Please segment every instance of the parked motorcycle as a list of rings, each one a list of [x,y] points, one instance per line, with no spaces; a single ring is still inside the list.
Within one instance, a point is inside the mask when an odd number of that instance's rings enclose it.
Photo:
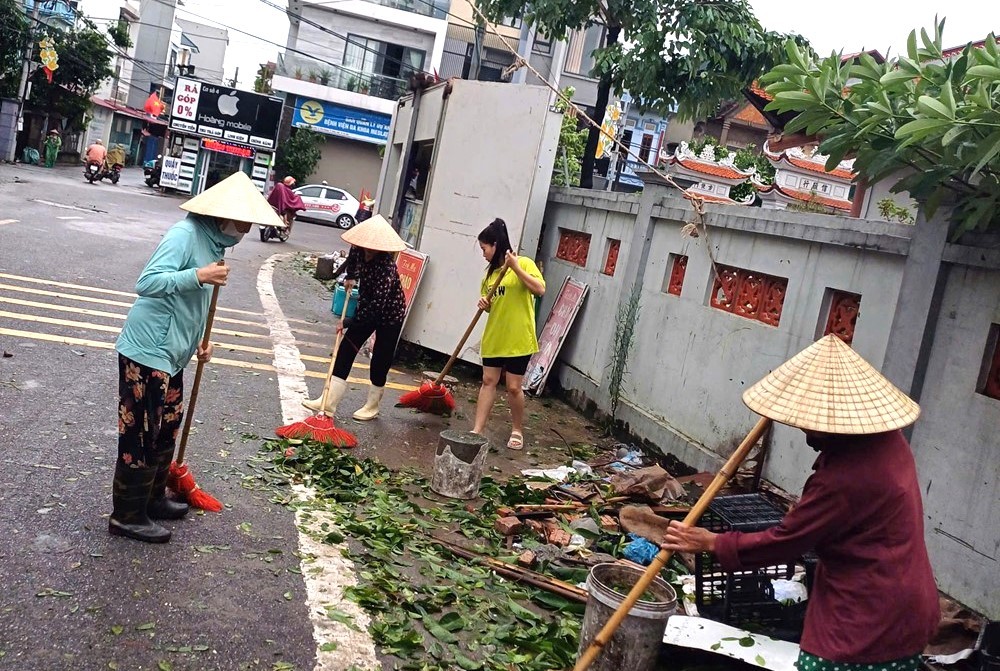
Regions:
[[[159,186],[159,182],[162,169],[162,155],[158,155],[156,159],[145,162],[143,166],[146,186],[155,187]]]
[[[92,183],[108,178],[114,184],[118,184],[124,165],[119,163],[108,163],[106,160],[103,164],[94,162],[88,162],[85,168],[84,174],[88,182]]]

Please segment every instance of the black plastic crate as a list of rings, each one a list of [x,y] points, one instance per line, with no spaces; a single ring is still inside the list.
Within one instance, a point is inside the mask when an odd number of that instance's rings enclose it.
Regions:
[[[795,565],[793,561],[752,570],[729,572],[724,571],[711,554],[703,553],[696,556],[695,567],[696,589],[695,602],[701,615],[735,626],[780,631],[783,638],[796,639],[801,632],[801,617],[805,606],[786,606],[774,600],[771,579],[789,579],[794,575]],[[700,526],[718,533],[730,531],[755,532],[778,525],[784,513],[760,494],[743,494],[716,498],[701,519]]]

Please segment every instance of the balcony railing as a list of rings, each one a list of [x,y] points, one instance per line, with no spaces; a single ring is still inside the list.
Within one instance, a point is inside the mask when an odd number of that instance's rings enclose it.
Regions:
[[[440,0],[367,0],[368,2],[421,15],[439,19],[445,19],[449,8],[449,3],[440,3]]]
[[[38,13],[40,20],[46,21],[50,19],[57,19],[71,26],[75,25],[76,17],[76,11],[78,2],[66,0],[24,0],[24,6],[28,16],[34,12],[36,3],[38,4]]]
[[[334,68],[327,64],[311,63],[308,59],[295,56],[285,56],[280,54],[277,70],[278,74],[342,90],[350,91],[393,101],[397,100],[408,91],[408,79],[392,77],[375,73],[369,73],[342,66]]]

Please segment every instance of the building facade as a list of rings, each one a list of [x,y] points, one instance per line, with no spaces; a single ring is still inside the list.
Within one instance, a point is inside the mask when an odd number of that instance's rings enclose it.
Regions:
[[[285,97],[282,139],[301,127],[323,134],[322,157],[309,181],[326,181],[358,196],[362,189],[373,192],[377,188],[384,144],[387,140],[396,100],[408,91],[410,77],[415,73],[440,71],[447,33],[446,4],[438,4],[438,0],[384,0],[380,1],[346,0],[333,4],[312,0],[291,0],[286,50],[280,57],[272,82],[274,92]]]

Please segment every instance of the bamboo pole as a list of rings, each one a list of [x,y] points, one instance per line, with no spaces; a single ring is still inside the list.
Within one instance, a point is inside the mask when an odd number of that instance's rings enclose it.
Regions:
[[[631,590],[626,598],[607,622],[575,665],[572,671],[586,671],[602,651],[631,609],[660,572],[673,555],[672,551],[661,550]],[[769,427],[772,420],[761,418],[722,468],[682,522],[683,526],[690,527],[695,525],[716,495],[734,475],[750,451]]]

